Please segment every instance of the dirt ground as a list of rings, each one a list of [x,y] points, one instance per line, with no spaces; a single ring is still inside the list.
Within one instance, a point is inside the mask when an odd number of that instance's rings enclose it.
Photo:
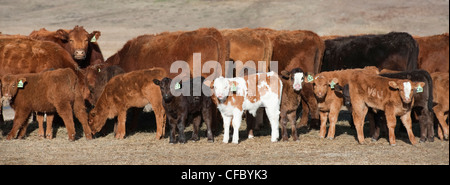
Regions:
[[[230,28],[251,27],[267,27],[277,29],[301,29],[314,31],[320,35],[344,35],[368,33],[386,33],[392,31],[404,31],[414,35],[425,36],[449,32],[449,0],[434,0],[430,1],[416,0],[380,0],[376,1],[366,0],[283,0],[275,1],[189,0],[185,1],[165,0],[144,1],[130,0],[101,0],[97,1],[83,0],[74,1],[16,0],[9,0],[0,2],[0,32],[7,34],[28,34],[43,27],[52,30],[63,28],[69,29],[81,24],[90,32],[98,29],[102,34],[98,42],[106,59],[120,49],[126,41],[138,35],[180,30],[193,30],[203,27]],[[204,126],[201,141],[184,144],[169,144],[167,137],[156,141],[154,123],[149,123],[151,116],[144,116],[137,131],[131,133],[123,140],[114,139],[114,134],[110,131],[105,136],[89,141],[82,137],[73,142],[68,141],[66,130],[63,126],[56,127],[56,137],[52,140],[40,139],[37,134],[37,123],[30,124],[28,136],[22,140],[5,141],[6,135],[11,127],[10,121],[0,126],[0,164],[283,164],[444,164],[449,165],[449,142],[436,139],[431,143],[420,143],[415,146],[410,144],[405,134],[397,133],[397,146],[390,146],[385,136],[376,142],[370,142],[368,127],[365,131],[366,144],[360,146],[355,139],[356,133],[346,119],[348,115],[337,124],[335,140],[319,139],[317,130],[300,129],[300,141],[271,143],[268,126],[264,127],[255,139],[245,139],[245,123],[241,127],[241,141],[239,145],[221,143],[224,134],[218,133],[214,143],[208,143],[204,135]],[[415,135],[419,136],[419,129],[416,123],[414,129]],[[187,136],[191,134],[192,125],[187,131]]]

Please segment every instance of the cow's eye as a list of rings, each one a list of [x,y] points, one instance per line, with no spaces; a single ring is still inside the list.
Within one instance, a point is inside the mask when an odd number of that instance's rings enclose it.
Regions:
[[[72,40],[68,40],[72,43],[74,41]]]

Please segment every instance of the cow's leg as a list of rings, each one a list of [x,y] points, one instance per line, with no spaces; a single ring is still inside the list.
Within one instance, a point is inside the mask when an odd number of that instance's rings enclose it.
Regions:
[[[326,130],[326,125],[328,118],[328,112],[322,112],[321,110],[320,114],[320,118],[321,122],[320,126],[319,137],[321,138],[325,138]]]
[[[449,116],[444,114],[444,113],[445,112],[440,109],[439,105],[433,108],[433,109],[437,119],[438,119],[440,127],[438,127],[438,134],[440,139],[443,140],[443,139],[448,140],[449,136],[449,127],[446,122],[447,116]]]
[[[232,118],[232,116],[225,116],[223,113],[222,115],[223,122],[224,134],[223,139],[223,143],[228,143],[229,139],[229,131]]]
[[[302,113],[300,121],[299,126],[308,126],[309,129],[313,128],[312,127],[311,123],[309,126],[308,123],[309,113],[310,111],[308,106],[306,100],[302,98],[301,101]],[[318,125],[314,125],[314,129],[316,126]]]
[[[179,140],[180,143],[186,143],[186,139],[185,134],[184,132],[187,118],[187,113],[179,117],[177,127],[178,128]]]
[[[266,113],[268,118],[270,122],[271,128],[271,142],[277,142],[279,137],[279,116],[280,112],[279,110],[279,106],[275,106],[280,104],[277,103],[277,102],[273,104],[268,104],[271,105],[276,105],[274,106],[270,106],[266,107]]]
[[[54,114],[47,114],[46,125],[46,139],[52,139],[53,137],[53,129],[52,125],[54,117]]]
[[[154,106],[153,102],[152,105],[154,108],[153,110],[155,115],[156,121],[156,128],[157,126],[156,135],[156,139],[161,139],[165,134],[165,130],[167,118],[166,117],[165,110],[161,104],[162,103],[158,103],[161,105],[157,106]]]
[[[411,117],[411,112],[410,112],[400,117],[400,118],[407,131],[409,139],[412,145],[415,145],[416,143],[415,137],[412,130]]]
[[[291,135],[293,139],[293,141],[297,141],[298,139],[297,129],[296,124],[296,111],[294,111],[287,114],[288,122],[291,123]]]
[[[243,111],[235,110],[233,110],[233,117],[232,121],[233,131],[232,143],[237,144],[239,143],[239,129],[241,124]]]
[[[171,130],[170,129],[169,143],[173,143],[172,144],[177,142],[176,135],[176,129],[177,123],[177,119],[173,119],[172,117],[168,116],[168,119]]]
[[[118,112],[117,123],[117,128],[115,136],[115,138],[119,139],[123,139],[125,137],[126,131],[126,115],[127,111],[126,110],[122,110]]]
[[[46,114],[42,114],[35,112],[37,123],[38,121],[38,135],[40,138],[44,138],[45,133],[44,132],[44,128],[43,124],[44,120],[44,115]]]
[[[287,125],[288,120],[287,115],[287,111],[283,110],[280,114],[280,121],[282,140],[284,141],[288,141],[288,136],[286,127]]]
[[[361,103],[355,103],[352,101],[353,108],[352,115],[354,122],[355,128],[357,132],[357,137],[360,144],[364,144],[364,134],[363,130],[364,124],[364,120],[368,110],[368,107],[363,104],[363,102]],[[363,106],[361,107],[356,107],[358,106]]]
[[[85,134],[86,139],[90,140],[91,138],[92,140],[92,135],[93,135],[90,127],[88,124],[88,115],[86,111],[86,109],[83,98],[82,99],[81,95],[77,95],[76,94],[73,109],[74,107],[74,113],[76,117],[81,124],[84,132]]]
[[[202,118],[201,114],[199,114],[195,117],[194,117],[192,121],[193,125],[193,133],[191,139],[191,140],[196,141],[200,140],[199,139],[199,134],[198,136],[199,131],[200,123],[201,125]]]
[[[249,139],[254,138],[254,131],[256,124],[259,124],[259,123],[257,123],[257,119],[253,115],[248,112],[250,111],[246,111],[246,121],[247,127],[246,129],[248,136]],[[260,123],[260,125],[261,124],[263,123]],[[259,116],[258,114],[257,116]]]
[[[337,108],[332,107],[334,108],[330,109],[330,112],[328,116],[330,124],[329,127],[328,131],[327,138],[331,140],[334,139],[335,135],[335,131],[336,123],[337,122],[340,109],[340,106],[339,108],[335,107]]]
[[[395,146],[396,145],[395,132],[396,121],[396,117],[393,110],[391,109],[385,109],[385,116],[387,124],[389,135],[389,141],[391,146]]]
[[[212,131],[212,111],[210,107],[206,108],[203,108],[202,111],[202,116],[205,123],[207,127],[207,134],[208,142],[214,142],[214,137]]]
[[[75,138],[75,130],[73,118],[72,108],[70,104],[70,102],[62,102],[55,105],[56,110],[59,115],[63,120],[67,130],[69,140],[73,141]]]
[[[305,100],[308,106],[309,114],[311,115],[310,128],[318,128],[320,123],[320,112],[318,106],[317,100],[314,95],[312,83],[306,83],[302,89],[301,93],[302,99],[306,99]],[[306,121],[308,115],[306,113]],[[305,118],[302,114],[302,119]],[[303,105],[303,100],[302,102]]]
[[[18,137],[16,138],[20,139],[23,139],[25,137],[28,125],[29,125],[29,123],[28,118],[23,124],[21,128],[19,130]]]
[[[10,140],[16,137],[17,133],[17,132],[20,128],[24,126],[24,124],[27,120],[31,112],[31,111],[24,109],[16,109],[15,112],[15,116],[13,122],[13,126],[6,138],[8,140]]]

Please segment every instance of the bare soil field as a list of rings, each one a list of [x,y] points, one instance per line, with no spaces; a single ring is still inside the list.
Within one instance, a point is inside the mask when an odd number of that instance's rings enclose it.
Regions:
[[[188,0],[184,1],[166,0],[143,1],[133,0],[100,0],[96,1],[84,0],[73,1],[15,0],[1,0],[0,5],[0,32],[7,34],[20,34],[27,35],[32,31],[44,27],[51,31],[61,28],[69,29],[81,24],[88,31],[100,30],[102,34],[98,42],[106,59],[120,49],[126,41],[139,35],[157,33],[165,31],[194,30],[203,27],[230,28],[251,27],[267,27],[277,29],[297,29],[310,30],[322,35],[344,35],[370,33],[386,33],[392,31],[404,31],[414,35],[425,36],[449,32],[449,0],[433,0],[429,1],[417,0],[357,0],[282,0],[276,1],[254,0],[245,1],[221,0]],[[257,132],[255,139],[246,139],[244,122],[240,129],[240,145],[222,143],[223,132],[216,133],[215,143],[208,143],[205,137],[205,125],[201,129],[201,141],[182,144],[170,144],[167,137],[160,140],[155,139],[155,125],[151,115],[144,114],[136,131],[127,132],[127,137],[122,140],[115,139],[111,128],[105,135],[89,141],[82,137],[81,127],[78,123],[79,139],[73,142],[68,141],[65,127],[55,123],[55,136],[53,140],[39,139],[37,132],[37,123],[31,123],[28,130],[28,135],[24,140],[5,140],[13,122],[8,121],[0,126],[0,164],[195,164],[264,164],[287,165],[310,164],[449,164],[449,142],[437,139],[433,142],[419,143],[415,146],[410,145],[406,134],[397,132],[397,146],[390,146],[385,136],[375,143],[371,141],[367,124],[365,130],[366,144],[360,145],[355,138],[356,132],[348,122],[348,114],[343,113],[337,125],[335,140],[320,139],[317,130],[299,129],[300,141],[270,143],[270,127],[266,126]],[[414,126],[414,135],[419,136],[419,128],[417,122]],[[187,138],[192,134],[192,125],[187,130]]]

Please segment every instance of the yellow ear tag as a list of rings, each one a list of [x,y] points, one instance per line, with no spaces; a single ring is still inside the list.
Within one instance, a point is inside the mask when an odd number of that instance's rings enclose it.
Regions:
[[[307,82],[312,82],[313,80],[313,76],[309,74],[308,74],[307,78]]]
[[[233,83],[231,87],[231,91],[233,92],[237,91],[237,88],[235,84]]]
[[[334,89],[334,86],[337,84],[333,81],[331,81],[330,85],[331,89]]]
[[[423,89],[419,84],[416,90],[417,93],[419,93],[423,92]]]
[[[96,42],[97,41],[95,35],[94,35],[90,41],[91,42]]]
[[[24,84],[22,80],[20,80],[17,85],[18,88],[23,88]]]
[[[175,90],[177,90],[181,88],[181,86],[179,82],[178,81],[175,85]]]

